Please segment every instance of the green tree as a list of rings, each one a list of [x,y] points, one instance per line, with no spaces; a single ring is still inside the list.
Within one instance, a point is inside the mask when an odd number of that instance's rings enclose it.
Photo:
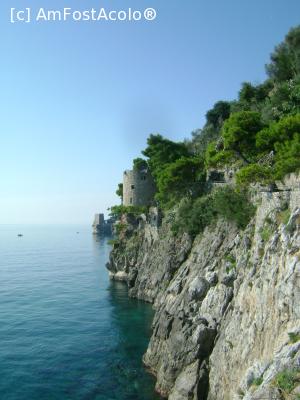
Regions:
[[[199,193],[205,179],[204,164],[199,158],[191,157],[183,157],[166,166],[158,176],[157,184],[158,190],[156,197],[162,207],[166,209],[170,208],[180,201],[181,198],[187,196],[192,196]]]
[[[147,161],[145,159],[141,158],[137,158],[133,160],[133,168],[136,170],[142,170],[147,168],[148,166]]]
[[[270,77],[276,81],[280,82],[292,79],[296,76],[300,74],[300,26],[291,29],[285,38],[284,42],[277,46],[274,51],[271,55],[271,62],[266,67],[267,72]]]
[[[185,142],[187,147],[192,154],[197,154],[204,157],[206,150],[208,144],[212,141],[217,140],[220,136],[220,131],[225,120],[229,118],[230,114],[231,106],[231,102],[223,101],[218,101],[206,114],[206,121],[205,125],[202,129],[198,129],[192,132],[192,139]]]
[[[242,87],[239,93],[239,101],[246,103],[251,103],[256,97],[256,88],[252,84],[248,82],[244,82],[243,84],[242,82]]]
[[[229,165],[231,163],[235,160],[234,152],[229,150],[222,150],[218,151],[217,148],[217,143],[218,142],[214,141],[207,145],[205,156],[205,163],[206,167],[216,168],[221,167],[225,165]]]
[[[224,123],[222,131],[222,135],[224,139],[224,146],[225,150],[231,150],[240,158],[245,162],[249,164],[249,158],[251,159],[255,154],[255,143],[256,135],[263,127],[260,114],[258,112],[248,111],[243,111],[232,114],[228,120]]]
[[[295,77],[297,78],[277,83],[276,84],[269,94],[261,108],[262,118],[264,122],[270,123],[286,116],[290,114],[295,114],[300,112],[300,76]]]
[[[214,128],[211,124],[207,124],[202,128],[204,129],[199,129],[192,132],[192,139],[190,140],[186,140],[186,145],[189,150],[190,153],[196,155],[196,154],[202,157],[204,157],[205,152],[208,145],[211,141],[213,141],[217,140],[220,136],[220,132]]]
[[[273,87],[271,80],[267,80],[262,84],[255,86],[248,82],[244,82],[239,93],[238,105],[239,111],[259,111],[263,105],[264,101],[268,98],[269,94]]]
[[[276,179],[282,179],[286,174],[300,170],[300,134],[296,133],[291,141],[289,140],[282,143],[276,143],[275,146],[276,153],[275,158],[276,162],[275,163],[275,175]]]
[[[147,141],[147,145],[146,149],[141,153],[149,159],[147,160],[150,170],[155,180],[157,180],[159,175],[162,170],[166,165],[174,162],[178,159],[182,157],[188,157],[189,153],[187,148],[185,144],[181,142],[174,142],[170,140],[165,138],[158,134],[151,134]]]
[[[249,184],[257,182],[264,183],[270,183],[272,180],[272,169],[269,167],[256,164],[251,164],[249,165],[244,167],[240,169],[236,175],[236,181],[239,186],[242,186],[247,187]]]
[[[119,196],[123,202],[123,183],[119,183],[118,185],[118,189],[116,191],[117,196]]]
[[[225,120],[229,118],[230,114],[230,103],[225,101],[217,101],[219,102],[215,103],[214,107],[206,113],[206,119],[208,124],[210,124],[216,129],[220,128]]]
[[[262,130],[257,134],[256,141],[256,145],[259,150],[263,151],[267,151],[274,150],[275,143],[280,143],[285,142],[292,139],[296,133],[300,133],[300,112],[299,114],[288,116],[282,119],[278,122],[271,124],[269,127]]]

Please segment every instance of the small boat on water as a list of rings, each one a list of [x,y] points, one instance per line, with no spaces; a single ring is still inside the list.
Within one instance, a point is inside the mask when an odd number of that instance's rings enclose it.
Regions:
[[[23,234],[19,234],[16,236],[20,237],[23,237]]]

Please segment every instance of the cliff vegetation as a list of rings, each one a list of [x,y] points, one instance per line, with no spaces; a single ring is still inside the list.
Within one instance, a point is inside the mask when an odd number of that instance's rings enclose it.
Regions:
[[[151,340],[142,361],[157,378],[156,390],[170,400],[300,400],[300,152],[300,26],[289,31],[283,42],[275,48],[266,67],[267,79],[260,84],[243,83],[235,101],[219,101],[207,113],[204,127],[192,133],[192,137],[178,144],[158,134],[150,135],[141,157],[135,160],[134,167],[148,167],[155,181],[157,191],[152,207],[113,206],[111,212],[118,220],[116,227],[116,237],[107,267],[112,279],[124,280],[128,284],[129,295],[152,303],[156,311]],[[118,185],[118,193],[122,198],[122,186]]]

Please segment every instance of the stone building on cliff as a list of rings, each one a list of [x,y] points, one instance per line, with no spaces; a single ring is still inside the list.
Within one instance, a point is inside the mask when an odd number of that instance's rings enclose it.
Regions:
[[[100,213],[101,214],[95,214],[95,215],[92,227],[93,227],[93,234],[98,235],[108,235],[108,236],[112,235],[113,231],[113,226],[114,222],[115,222],[113,218],[106,219],[104,218],[104,214]]]
[[[140,168],[133,168],[132,170],[128,170],[124,171],[123,178],[123,206],[148,206],[153,205],[154,199],[154,195],[156,190],[154,181],[152,176],[148,168],[144,166]]]

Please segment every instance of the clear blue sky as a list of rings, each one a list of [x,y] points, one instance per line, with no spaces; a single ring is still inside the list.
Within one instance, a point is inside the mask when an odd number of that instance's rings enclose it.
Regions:
[[[94,213],[104,211],[118,200],[114,193],[117,185],[122,180],[122,171],[131,166],[131,160],[140,154],[149,133],[158,132],[176,141],[189,136],[191,131],[203,125],[205,113],[219,99],[234,99],[243,81],[260,82],[265,78],[264,65],[275,45],[282,41],[289,28],[299,23],[300,11],[300,0],[102,0],[1,0],[0,13],[1,72],[0,77],[1,118],[0,123],[0,223],[91,223]],[[41,7],[56,9],[71,7],[75,9],[88,9],[93,6],[117,9],[155,7],[158,15],[154,22],[49,23],[11,24],[9,19],[10,7],[37,9]]]

